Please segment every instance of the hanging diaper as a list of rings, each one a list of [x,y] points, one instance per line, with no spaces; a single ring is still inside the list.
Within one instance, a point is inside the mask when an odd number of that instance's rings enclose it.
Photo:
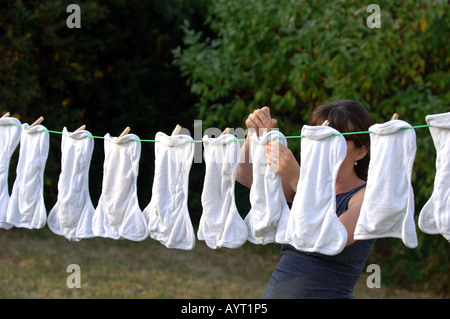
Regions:
[[[154,138],[159,142],[155,143],[155,171],[152,189],[152,196],[150,202],[144,211],[149,221],[148,227],[152,238],[159,241],[168,248],[174,248],[186,250],[194,249],[195,243],[195,236],[192,224],[190,218],[187,203],[189,174],[193,159],[194,151],[194,144],[190,136],[181,134],[182,135],[169,136],[159,131]]]
[[[43,194],[44,189],[43,184],[44,171],[49,151],[49,133],[43,125],[38,125],[34,126],[28,130],[29,125],[25,123],[22,126],[19,155],[16,178],[14,183],[10,200],[8,206],[6,216],[6,222],[16,227],[35,229],[39,229],[45,226],[47,217]]]
[[[9,201],[10,200],[8,182],[8,177],[10,162],[12,156],[20,141],[21,134],[22,130],[20,121],[18,119],[11,117],[6,113],[4,116],[0,118],[0,228],[9,229],[14,227],[6,222],[6,213]]]
[[[61,156],[61,172],[59,177],[57,202],[50,212],[47,221],[48,228],[56,234],[63,236],[69,240],[78,241],[83,238],[89,238],[94,236],[92,229],[92,220],[95,210],[90,198],[89,189],[89,168],[94,146],[94,141],[90,132],[83,130],[71,133],[64,126],[61,145],[62,158]]]
[[[347,232],[345,227],[340,221],[336,213],[336,193],[335,188],[337,176],[341,165],[347,155],[347,147],[345,139],[342,135],[332,136],[340,133],[330,126],[310,126],[306,125],[302,127],[301,154],[300,176],[289,219],[286,235],[286,241],[300,251],[316,252],[328,255],[336,255],[344,249],[347,242]]]
[[[235,136],[228,133],[217,138],[212,138],[205,135],[203,139],[205,167],[205,175],[203,188],[201,199],[203,210],[199,225],[199,229],[197,234],[199,240],[204,240],[209,247],[214,249],[222,247],[233,248],[237,248],[244,244],[247,240],[247,227],[237,209],[235,202],[235,185],[236,173],[240,157],[240,145]]]
[[[371,159],[369,164],[366,191],[354,234],[354,239],[359,240],[388,237],[401,238],[407,247],[414,248],[418,245],[414,219],[414,196],[411,181],[411,176],[416,150],[416,137],[414,129],[403,129],[412,127],[407,123],[400,120],[393,120],[382,124],[376,124],[370,127],[371,151]]]
[[[430,234],[441,234],[450,242],[450,113],[441,113],[443,114],[427,115],[426,120],[427,124],[432,125],[429,128],[437,153],[436,160],[436,172],[433,191],[431,196],[420,212],[418,223],[420,229],[424,232]]]
[[[117,239],[125,239],[133,241],[142,241],[148,237],[148,231],[145,217],[139,206],[137,194],[137,179],[139,167],[139,161],[141,153],[141,143],[136,135],[132,134],[127,134],[119,139],[106,133],[104,143],[105,157],[104,161],[102,190],[98,204],[95,211],[92,223],[93,231],[95,236]]]
[[[248,230],[248,240],[255,244],[265,244],[274,242],[283,243],[285,238],[285,233],[290,210],[284,195],[281,178],[272,167],[267,164],[266,151],[266,146],[269,141],[276,141],[287,147],[286,140],[281,132],[274,130],[259,137],[255,134],[251,136],[250,147],[250,154],[252,166],[253,181],[250,190],[250,198],[251,208],[245,219]]]

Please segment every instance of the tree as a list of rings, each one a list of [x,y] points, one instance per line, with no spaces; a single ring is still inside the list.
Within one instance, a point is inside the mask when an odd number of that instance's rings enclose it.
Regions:
[[[357,100],[367,107],[376,122],[385,122],[396,112],[404,120],[414,125],[425,124],[425,115],[449,111],[450,84],[448,48],[450,29],[447,1],[378,1],[381,11],[381,28],[369,28],[366,23],[369,15],[365,3],[339,0],[332,1],[268,0],[255,1],[217,0],[210,3],[205,22],[215,35],[209,36],[190,27],[187,21],[184,25],[184,46],[174,50],[175,63],[186,78],[192,92],[199,97],[198,113],[206,125],[219,127],[244,126],[244,120],[253,109],[268,105],[285,135],[299,135],[301,126],[306,123],[310,112],[314,107],[326,101],[341,99]],[[434,160],[435,152],[428,130],[417,130],[418,148],[413,177],[417,213],[432,193],[435,170]],[[443,291],[449,287],[440,280],[444,274],[438,275],[424,265],[432,254],[432,244],[441,248],[439,260],[448,265],[448,245],[443,239],[420,234],[421,248],[409,253],[406,278],[418,278],[417,273],[424,277],[435,278],[434,285]],[[405,256],[404,247],[386,244],[395,251],[389,257]],[[299,141],[288,140],[292,150],[299,150]],[[402,270],[391,268],[392,274],[398,274]]]
[[[179,26],[185,18],[201,29],[199,22],[203,11],[203,1],[179,0],[140,1],[136,0],[78,1],[81,28],[69,28],[67,22],[72,13],[67,11],[69,1],[10,1],[0,0],[2,11],[0,18],[0,69],[2,73],[0,80],[0,115],[7,111],[24,122],[31,123],[41,115],[45,118],[43,123],[48,129],[61,131],[64,126],[73,131],[84,124],[93,135],[103,136],[107,133],[117,137],[127,125],[142,139],[152,139],[157,131],[171,130],[178,123],[188,127],[195,111],[193,107],[195,98],[189,91],[180,77],[178,68],[172,64],[171,50],[180,44],[183,34]],[[57,183],[60,170],[60,137],[52,134],[50,141],[51,147],[45,173],[45,197],[47,206],[52,207],[57,197]],[[104,153],[100,139],[96,145],[91,163],[90,189],[94,202],[100,196]],[[140,165],[139,192],[145,206],[150,199],[153,165]],[[150,144],[142,147],[142,160],[152,163],[154,146]],[[10,186],[14,180],[15,157],[11,161]]]

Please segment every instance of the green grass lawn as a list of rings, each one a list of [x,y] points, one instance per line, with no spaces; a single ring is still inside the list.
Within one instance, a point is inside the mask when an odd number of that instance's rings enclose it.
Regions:
[[[279,258],[279,245],[258,246],[248,243],[237,249],[225,249],[213,250],[207,247],[204,242],[197,241],[195,249],[188,251],[169,249],[152,239],[139,242],[101,238],[84,239],[78,242],[70,242],[63,237],[54,234],[47,228],[32,230],[14,228],[10,230],[0,230],[0,298],[188,298],[237,298],[242,299],[259,298],[265,290],[270,276]],[[365,283],[366,275],[363,274],[355,290],[355,298],[427,298],[432,296],[411,293],[390,288],[368,289]],[[80,268],[81,288],[68,288],[66,282],[71,273],[66,271],[69,264],[77,264]]]

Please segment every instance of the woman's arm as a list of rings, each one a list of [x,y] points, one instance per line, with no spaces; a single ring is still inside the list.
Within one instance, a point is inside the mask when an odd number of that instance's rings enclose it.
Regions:
[[[291,150],[278,142],[269,141],[266,148],[267,163],[281,176],[284,193],[287,201],[292,202],[294,198],[299,178],[300,167]],[[272,127],[278,122],[270,117],[270,110],[267,106],[252,112],[246,121],[248,132],[247,139],[253,134],[261,134],[265,132],[269,126]],[[252,164],[250,160],[250,141],[245,141],[241,149],[241,159],[237,171],[236,180],[243,185],[250,188],[253,180],[252,169]]]
[[[264,132],[267,131],[268,127],[271,127],[275,125],[277,121],[271,118],[270,114],[270,110],[266,105],[264,108],[258,109],[251,113],[245,122],[248,129],[247,139],[251,137],[252,134],[257,134],[258,136]],[[249,188],[251,187],[253,179],[252,170],[252,165],[250,159],[250,141],[245,141],[241,148],[241,156],[239,165],[237,169],[236,180],[243,185]]]
[[[300,174],[300,166],[293,154],[291,150],[282,144],[277,141],[271,141],[267,143],[266,152],[267,162],[276,172],[282,179],[282,183],[285,196],[288,202],[292,202],[294,198],[296,192]]]
[[[353,236],[360,213],[361,208],[363,201],[365,192],[365,188],[363,188],[354,195],[349,201],[348,210],[341,215],[339,219],[347,230],[347,242],[346,247],[352,244],[357,240],[354,240]]]
[[[250,188],[252,184],[253,179],[252,172],[252,165],[250,161],[249,154],[250,151],[249,146],[249,141],[245,141],[241,148],[240,153],[240,162],[237,169],[236,177],[236,181],[237,181],[244,186]]]

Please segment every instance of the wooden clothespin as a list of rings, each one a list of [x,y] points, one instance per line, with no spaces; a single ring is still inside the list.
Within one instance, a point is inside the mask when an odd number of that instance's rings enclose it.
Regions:
[[[327,120],[325,120],[322,125],[323,126],[329,126],[329,121]]]
[[[393,120],[397,120],[399,117],[397,113],[394,113],[391,119],[391,122]]]
[[[44,119],[43,115],[42,117],[41,115],[36,121],[29,126],[27,130],[29,130],[33,127],[39,125]]]
[[[181,127],[181,126],[177,124],[171,135],[172,136],[178,135],[180,131]]]
[[[228,127],[224,129],[220,136],[224,135],[229,133],[230,129],[229,127]]]
[[[130,132],[130,127],[126,127],[122,133],[121,133],[117,139],[118,140]]]
[[[271,131],[272,127],[272,120],[270,120],[270,122],[267,128],[267,131],[266,131],[262,134],[265,135],[270,131]]]
[[[85,129],[86,127],[86,125],[83,125],[81,126],[72,133],[74,133]]]

